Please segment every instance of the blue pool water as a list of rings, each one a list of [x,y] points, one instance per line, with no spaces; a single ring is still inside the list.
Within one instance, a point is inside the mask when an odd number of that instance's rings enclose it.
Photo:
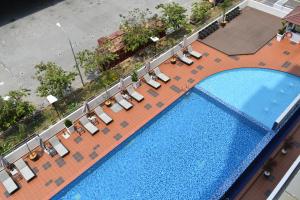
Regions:
[[[182,97],[144,127],[138,131],[135,135],[123,144],[103,161],[99,162],[56,196],[53,199],[84,199],[88,200],[95,199],[199,199],[215,199],[224,192],[219,190],[232,181],[234,177],[240,173],[239,169],[243,163],[249,164],[248,159],[255,148],[268,133],[263,129],[255,125],[206,97],[194,88],[189,94]]]
[[[275,120],[300,92],[300,78],[289,74],[277,71],[264,69],[234,69],[236,70],[225,71],[209,77],[203,81],[202,81],[195,87],[201,87],[231,105],[267,126],[267,127],[271,128]]]

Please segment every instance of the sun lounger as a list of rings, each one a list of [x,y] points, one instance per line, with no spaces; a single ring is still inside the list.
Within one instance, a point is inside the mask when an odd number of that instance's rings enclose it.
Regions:
[[[154,88],[157,89],[161,86],[160,83],[159,83],[151,78],[149,74],[148,73],[144,75],[144,78],[147,84],[148,84]]]
[[[169,77],[160,71],[159,67],[158,67],[153,70],[155,75],[161,80],[164,82],[167,82],[171,79]]]
[[[200,59],[202,56],[202,54],[196,51],[195,52],[190,44],[187,48],[188,49],[188,53],[194,57],[198,59]]]
[[[97,116],[106,124],[108,124],[113,121],[111,117],[103,111],[103,109],[99,106],[97,106],[94,111]]]
[[[29,167],[24,161],[22,158],[18,160],[13,164],[16,166],[16,167],[20,172],[24,178],[27,182],[31,180],[35,177],[35,175],[31,169]]]
[[[19,188],[18,186],[5,170],[2,167],[2,171],[0,171],[0,180],[5,188],[9,194],[11,194]]]
[[[193,60],[190,59],[184,55],[182,51],[178,51],[180,52],[177,52],[177,55],[179,59],[183,62],[188,65],[192,65],[193,64]]]
[[[84,125],[84,128],[88,130],[88,132],[92,135],[96,134],[99,130],[94,124],[90,122],[88,118],[85,116],[84,116],[79,119],[79,120],[82,125],[83,127]]]
[[[142,95],[136,91],[135,90],[132,85],[129,85],[126,89],[129,95],[137,101],[139,102],[143,100],[144,99],[143,95]]]
[[[118,103],[124,108],[127,110],[128,110],[134,106],[131,104],[131,103],[124,99],[120,93],[119,93],[115,95],[115,99],[117,102]]]
[[[69,150],[61,143],[57,137],[58,136],[55,136],[49,139],[49,141],[50,143],[60,156],[63,157],[69,153]]]

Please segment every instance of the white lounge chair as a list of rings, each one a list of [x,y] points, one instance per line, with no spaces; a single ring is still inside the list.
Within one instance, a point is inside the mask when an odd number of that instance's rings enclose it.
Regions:
[[[2,170],[0,172],[0,180],[5,188],[9,194],[11,194],[19,188],[18,186],[5,170],[2,167]]]
[[[158,78],[164,82],[168,82],[170,79],[168,76],[160,71],[159,67],[157,67],[153,70],[154,72],[154,73]]]
[[[188,65],[192,65],[193,64],[193,60],[192,60],[187,57],[186,58],[186,54],[185,56],[181,50],[177,52],[177,55],[179,59],[183,62]]]
[[[49,141],[50,143],[60,156],[63,157],[69,153],[69,150],[61,143],[57,137],[58,136],[55,136],[49,139]]]
[[[161,86],[160,83],[159,83],[151,78],[149,74],[147,72],[144,76],[144,78],[145,82],[154,88],[157,89]]]
[[[85,116],[84,116],[79,119],[79,120],[82,125],[83,127],[84,125],[84,128],[88,130],[88,132],[92,135],[96,134],[99,130],[94,124],[90,122],[88,118]]]
[[[196,51],[195,52],[190,44],[187,48],[188,49],[188,53],[194,57],[198,59],[200,59],[202,56],[202,54]]]
[[[139,102],[143,100],[144,98],[144,96],[139,93],[134,89],[132,85],[129,85],[126,89],[129,95],[137,101]]]
[[[23,159],[22,158],[18,160],[13,164],[16,166],[16,167],[20,172],[24,178],[27,182],[31,180],[36,176],[26,163],[25,163]]]
[[[131,104],[131,103],[124,99],[120,93],[118,93],[115,95],[115,99],[117,102],[118,103],[124,108],[127,110],[128,110],[134,106]]]
[[[114,120],[107,114],[103,111],[102,107],[98,106],[97,106],[94,111],[97,116],[106,124],[108,124]]]

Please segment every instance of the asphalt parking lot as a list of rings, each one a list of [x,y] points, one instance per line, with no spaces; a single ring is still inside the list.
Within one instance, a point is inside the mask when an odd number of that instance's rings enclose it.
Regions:
[[[39,105],[44,104],[44,99],[37,97],[34,93],[38,83],[32,78],[34,74],[34,65],[42,61],[53,61],[60,65],[66,70],[73,70],[74,62],[68,42],[67,36],[73,41],[76,53],[81,50],[91,48],[97,45],[97,38],[107,35],[117,30],[119,25],[120,19],[119,14],[125,14],[130,10],[134,8],[149,8],[153,10],[156,4],[170,2],[170,0],[88,0],[84,1],[80,0],[57,0],[49,4],[39,6],[42,7],[31,12],[23,9],[24,14],[16,18],[12,12],[1,16],[0,25],[0,95],[4,96],[9,90],[17,89],[21,87],[31,89],[33,94],[29,99]],[[194,0],[175,0],[186,7],[191,5]],[[57,21],[62,25],[67,35],[62,32],[56,25]],[[80,86],[80,81],[76,80],[74,86]]]

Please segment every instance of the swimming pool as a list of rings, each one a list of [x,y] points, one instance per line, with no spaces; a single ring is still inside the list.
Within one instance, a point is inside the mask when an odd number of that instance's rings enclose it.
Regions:
[[[281,90],[290,94],[290,90],[284,88],[294,88],[292,92],[298,91],[299,78],[283,73],[266,70],[254,70],[244,69],[242,70],[234,70],[220,73],[209,78],[200,83],[188,93],[175,102],[107,156],[98,162],[54,197],[54,199],[180,199],[218,199],[231,185],[252,161],[266,144],[270,141],[274,134],[250,120],[249,116],[269,127],[272,120],[276,118],[285,105],[292,101],[293,95],[279,95]],[[245,117],[223,105],[198,90],[203,88],[233,107],[246,113]],[[268,115],[263,115],[261,111],[267,105],[279,105],[274,111],[270,106]],[[270,101],[271,97],[275,98],[277,102]],[[273,73],[275,80],[269,80]],[[239,75],[231,74],[236,71]],[[248,76],[252,74],[252,81]],[[252,112],[251,107],[257,110]],[[281,84],[285,85],[280,89]],[[226,78],[227,74],[231,77]]]
[[[275,120],[300,92],[300,77],[277,71],[266,69],[260,69],[244,68],[242,69],[237,69],[221,72],[207,78],[199,83],[196,87],[203,88],[217,97],[260,122],[270,128],[271,128]]]
[[[192,89],[190,93],[182,97],[135,134],[134,138],[130,139],[104,161],[99,162],[53,199],[103,199],[207,199],[219,197],[221,188],[228,182],[232,181],[232,177],[239,173],[239,169],[243,162],[247,162],[248,157],[267,134],[265,130],[251,123],[219,104],[211,101],[196,89]]]

